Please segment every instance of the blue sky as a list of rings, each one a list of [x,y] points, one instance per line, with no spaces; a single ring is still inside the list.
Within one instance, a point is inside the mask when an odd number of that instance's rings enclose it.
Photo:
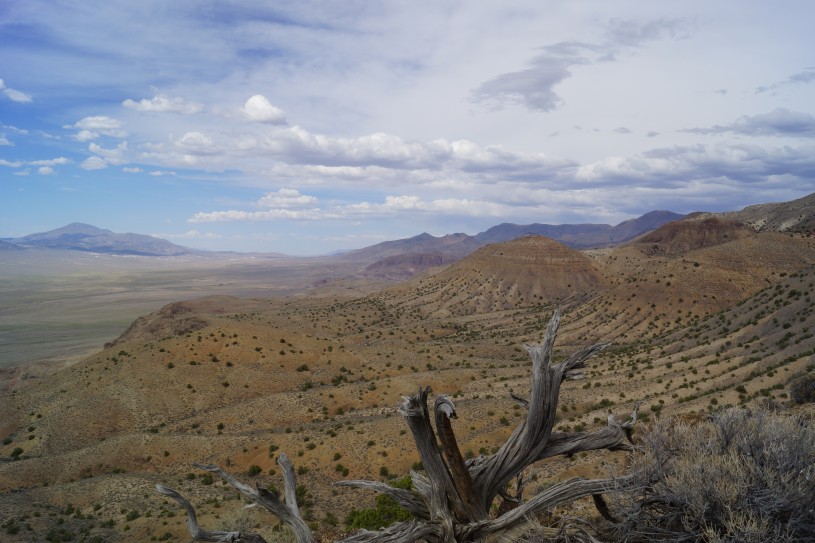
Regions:
[[[13,0],[0,6],[0,237],[17,237],[78,221],[117,231],[157,235],[183,245],[214,250],[275,251],[299,255],[321,254],[419,234],[476,233],[499,223],[616,223],[659,208],[677,212],[733,210],[755,203],[790,200],[815,191],[815,3],[808,1],[559,1],[323,2],[104,0]]]

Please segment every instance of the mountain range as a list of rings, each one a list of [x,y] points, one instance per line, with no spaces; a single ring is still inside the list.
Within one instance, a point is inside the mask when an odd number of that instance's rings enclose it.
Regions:
[[[544,235],[574,248],[601,247],[624,242],[683,216],[667,211],[653,211],[638,218],[625,221],[615,226],[604,224],[574,224],[558,225],[538,224],[520,225],[508,223],[500,224],[474,236],[461,233],[451,234],[438,237],[425,233],[409,238],[385,242],[372,246],[339,254],[340,258],[361,261],[376,261],[399,255],[440,253],[444,257],[422,258],[426,261],[438,265],[463,257],[485,244],[505,241],[528,235]],[[0,251],[15,250],[29,248],[54,249],[123,255],[162,256],[205,255],[209,252],[187,248],[153,236],[131,233],[117,233],[90,225],[76,222],[57,229],[16,238],[0,239]]]

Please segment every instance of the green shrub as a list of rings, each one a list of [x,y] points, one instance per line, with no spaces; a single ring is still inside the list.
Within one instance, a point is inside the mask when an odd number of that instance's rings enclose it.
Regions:
[[[390,497],[384,494],[381,494],[376,497],[375,507],[359,510],[354,509],[345,517],[345,524],[348,529],[355,530],[361,529],[376,530],[390,525],[397,522],[407,521],[412,519],[413,515]],[[389,482],[390,485],[397,488],[410,489],[411,485],[410,476]]]

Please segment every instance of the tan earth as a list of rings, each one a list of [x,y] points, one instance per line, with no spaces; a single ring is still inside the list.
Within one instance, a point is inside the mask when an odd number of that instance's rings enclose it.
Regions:
[[[524,413],[509,393],[524,395],[529,387],[528,358],[521,345],[539,340],[555,307],[564,311],[557,356],[600,340],[613,344],[590,362],[583,379],[564,384],[558,431],[589,429],[605,423],[609,410],[624,419],[640,401],[645,419],[676,414],[699,415],[724,406],[761,401],[787,402],[786,385],[794,374],[815,369],[812,293],[815,280],[815,240],[805,232],[760,232],[726,220],[695,217],[679,225],[671,224],[625,247],[579,252],[539,236],[484,247],[459,262],[370,293],[354,279],[352,295],[340,295],[349,283],[328,281],[298,297],[242,298],[215,296],[174,303],[138,319],[109,347],[52,374],[6,379],[0,409],[0,491],[0,517],[19,520],[20,532],[2,534],[3,541],[42,541],[53,529],[107,541],[189,541],[181,509],[152,490],[156,482],[177,488],[199,508],[203,525],[213,529],[241,516],[242,499],[218,481],[211,484],[191,462],[216,463],[247,481],[282,488],[276,456],[285,451],[298,469],[298,481],[310,493],[305,516],[327,540],[342,532],[342,520],[351,509],[372,505],[372,493],[331,486],[334,481],[352,478],[380,479],[406,474],[419,459],[397,408],[401,398],[422,385],[452,396],[460,414],[453,426],[466,455],[488,454],[501,444]],[[542,463],[534,469],[529,494],[555,477],[608,475],[606,463],[623,466],[625,454],[601,451]],[[252,512],[251,522],[274,525],[272,518]]]

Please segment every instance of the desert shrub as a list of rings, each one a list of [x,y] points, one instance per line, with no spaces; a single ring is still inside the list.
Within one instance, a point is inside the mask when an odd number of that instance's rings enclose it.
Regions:
[[[377,530],[397,522],[406,521],[413,519],[412,514],[402,507],[394,500],[385,494],[381,494],[376,497],[375,507],[359,510],[354,509],[345,518],[346,528],[356,530],[360,529]],[[394,487],[407,489],[411,488],[410,476],[392,481],[389,484]]]
[[[614,527],[610,535],[618,541],[694,541],[715,543],[815,541],[815,437],[815,424],[804,415],[787,415],[741,409],[729,409],[713,415],[709,420],[693,425],[666,419],[658,422],[642,437],[640,451],[633,453],[631,469],[635,479],[628,492],[610,495],[613,515],[624,521]]]
[[[798,404],[811,403],[815,402],[815,374],[811,373],[806,373],[792,379],[789,385],[790,393],[790,397],[794,403]]]
[[[252,509],[240,508],[229,512],[221,516],[221,524],[220,529],[227,531],[247,532],[253,529],[258,522],[257,515]]]

